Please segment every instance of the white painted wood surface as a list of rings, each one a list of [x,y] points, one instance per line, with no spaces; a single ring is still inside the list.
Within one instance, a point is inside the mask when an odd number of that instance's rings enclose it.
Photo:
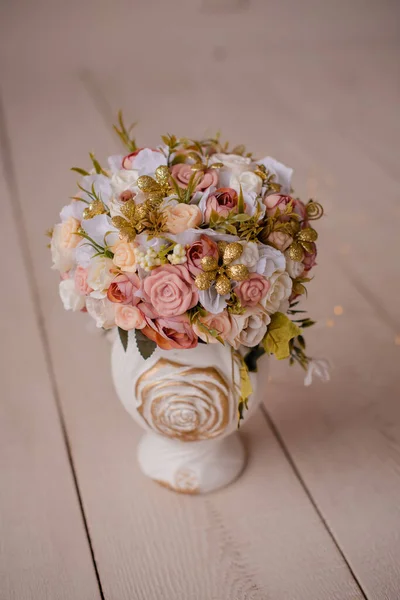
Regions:
[[[30,298],[33,291],[19,252],[12,255],[6,271],[18,275],[2,298],[2,368],[6,376],[0,480],[2,571],[0,598],[104,598],[115,600],[138,598],[315,600],[346,599],[397,600],[400,594],[399,363],[399,235],[399,152],[398,7],[393,3],[354,2],[253,2],[178,0],[149,3],[74,1],[69,3],[21,0],[1,8],[0,60],[2,93],[34,279],[40,290],[38,305],[50,353],[85,518],[94,552],[92,560],[59,422],[31,300],[26,300],[22,319],[14,296]],[[220,128],[231,141],[244,141],[258,152],[266,151],[296,167],[296,188],[302,195],[317,194],[327,208],[327,219],[321,224],[320,267],[310,288],[308,306],[320,323],[310,333],[311,349],[332,359],[335,365],[331,385],[303,389],[300,374],[275,363],[266,389],[265,414],[259,413],[242,433],[251,457],[247,471],[233,486],[204,498],[178,497],[142,478],[134,458],[140,431],[118,403],[111,384],[108,343],[85,329],[85,318],[62,312],[43,234],[74,187],[68,166],[84,165],[89,149],[102,157],[119,149],[108,123],[121,106],[128,116],[139,120],[138,137],[152,144],[163,131],[198,134]],[[31,378],[14,377],[15,331],[4,311],[17,321]],[[15,238],[17,223],[10,214],[0,225],[7,248]],[[25,400],[34,380],[36,412]],[[97,587],[94,565],[99,571],[101,593]],[[343,306],[343,315],[335,316],[334,306]]]

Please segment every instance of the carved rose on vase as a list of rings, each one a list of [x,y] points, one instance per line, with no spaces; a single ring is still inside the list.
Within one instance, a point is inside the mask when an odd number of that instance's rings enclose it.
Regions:
[[[214,438],[222,434],[230,421],[229,394],[229,384],[215,367],[194,367],[161,358],[157,363],[143,373],[136,382],[135,393],[138,404],[137,409],[149,427],[159,434],[183,441],[198,441]]]

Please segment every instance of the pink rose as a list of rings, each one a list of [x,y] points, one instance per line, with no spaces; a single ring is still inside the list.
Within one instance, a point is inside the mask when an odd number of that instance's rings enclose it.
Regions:
[[[216,212],[220,217],[227,217],[232,212],[237,213],[238,209],[238,193],[232,188],[219,188],[206,199],[206,207],[204,215],[205,222],[209,224],[212,211]]]
[[[216,314],[208,313],[207,315],[199,318],[198,322],[194,323],[193,328],[194,332],[204,341],[207,343],[220,343],[208,330],[215,330],[222,340],[226,340],[230,336],[236,337],[238,330],[236,329],[232,331],[233,326],[235,329],[236,325],[234,325],[226,309],[221,312],[222,313]]]
[[[174,317],[182,314],[197,304],[198,300],[198,294],[187,268],[181,265],[163,265],[152,270],[149,276],[144,279],[142,283],[143,301],[149,305],[148,307],[153,314],[153,318],[158,317]]]
[[[203,191],[207,189],[211,186],[216,186],[218,182],[218,176],[215,169],[209,169],[204,172],[200,171],[195,173],[195,178],[196,184],[195,191]],[[195,172],[191,169],[191,165],[183,163],[184,164],[177,164],[172,167],[171,172],[172,177],[176,180],[179,187],[186,189],[192,176]]]
[[[275,213],[277,208],[279,208],[281,212],[283,211],[289,202],[292,202],[293,208],[293,212],[300,216],[301,220],[306,221],[306,211],[304,203],[301,200],[290,197],[292,196],[277,194],[272,194],[263,197],[263,202],[266,207],[266,212],[267,216],[273,216]],[[281,221],[285,221],[289,220],[288,217],[282,217]]]
[[[81,266],[78,266],[76,269],[74,278],[75,280],[75,288],[77,292],[81,295],[89,295],[91,291],[93,291],[91,287],[87,284],[88,269]]]
[[[167,231],[173,234],[177,234],[185,231],[191,228],[195,228],[202,223],[202,214],[200,209],[195,205],[190,205],[183,203],[179,203],[172,206],[167,206],[164,211],[164,213],[167,217],[166,224]]]
[[[178,349],[188,349],[196,347],[198,343],[198,339],[190,323],[188,316],[184,314],[179,316],[168,318],[158,318],[153,321],[148,320],[148,325],[141,331],[148,337],[155,342],[161,348],[165,350]]]
[[[265,297],[270,287],[269,281],[261,275],[256,273],[251,273],[248,278],[240,283],[235,289],[235,291],[243,307],[254,307],[259,304],[261,300]]]
[[[134,295],[139,290],[141,283],[139,278],[135,273],[123,274],[121,273],[114,278],[107,291],[107,297],[111,302],[125,304],[123,305],[130,304],[134,305],[139,304],[140,298]]]
[[[199,240],[191,244],[187,251],[187,268],[194,277],[202,271],[201,264],[201,259],[207,256],[211,256],[218,260],[218,245],[210,238],[203,234],[202,233]]]
[[[146,320],[144,316],[140,310],[135,306],[130,305],[118,304],[115,309],[115,322],[117,326],[125,330],[138,329],[143,329],[147,324]]]

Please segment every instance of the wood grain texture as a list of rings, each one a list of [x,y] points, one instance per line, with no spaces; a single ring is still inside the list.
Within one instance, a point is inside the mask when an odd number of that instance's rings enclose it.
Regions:
[[[8,159],[0,167],[0,195],[2,199],[0,234],[3,251],[7,249],[8,254],[2,265],[2,291],[0,295],[1,330],[0,477],[0,599],[5,600],[57,599],[68,600],[100,600],[100,595],[64,440],[44,353],[21,247],[24,242],[12,218],[11,203],[19,200],[9,194],[3,172],[9,165]],[[3,146],[2,159],[7,148]],[[43,237],[38,243],[46,244]],[[4,143],[4,130],[0,138]],[[0,127],[5,126],[0,118]]]
[[[189,498],[171,494],[140,475],[135,459],[136,445],[141,434],[119,404],[112,389],[109,365],[109,346],[98,334],[88,335],[79,316],[65,313],[59,303],[54,279],[38,242],[39,229],[61,198],[71,193],[71,177],[65,174],[65,163],[84,164],[84,149],[89,146],[113,151],[113,143],[83,86],[77,79],[64,78],[39,87],[31,93],[32,115],[22,115],[24,103],[18,102],[20,82],[9,82],[6,91],[8,117],[12,128],[13,151],[28,168],[18,175],[22,198],[26,198],[32,176],[44,162],[52,176],[42,186],[38,203],[24,201],[24,214],[30,225],[29,245],[35,257],[35,276],[41,285],[41,300],[62,404],[71,441],[72,452],[105,597],[117,600],[140,598],[234,598],[316,600],[322,597],[353,600],[362,596],[346,565],[297,479],[262,414],[253,420],[244,435],[251,460],[243,477],[230,487],[208,497]],[[59,136],[64,141],[57,154],[51,151]],[[50,116],[43,107],[45,97],[54,108]],[[35,143],[40,131],[41,147]],[[21,117],[24,121],[23,131],[19,126]],[[73,96],[73,104],[64,100]],[[65,339],[73,340],[67,347]]]
[[[30,3],[24,0],[10,5],[1,26],[0,61],[21,191],[41,298],[71,444],[106,597],[117,600],[133,597],[313,599],[363,597],[349,573],[349,567],[370,600],[397,600],[399,596],[399,409],[398,347],[394,342],[400,331],[398,311],[399,183],[396,158],[399,150],[398,106],[398,7],[395,3],[353,2],[320,3],[316,0],[301,2],[205,2],[173,0],[151,4],[119,2]],[[276,437],[262,420],[255,420],[244,434],[252,456],[248,471],[234,486],[207,498],[177,498],[141,478],[134,459],[138,432],[116,402],[109,377],[108,350],[98,338],[84,334],[84,320],[62,312],[44,246],[38,243],[43,228],[55,221],[62,197],[70,196],[74,180],[66,175],[66,165],[86,164],[86,150],[96,150],[101,158],[119,148],[104,128],[122,105],[128,117],[139,119],[138,136],[148,144],[157,143],[160,132],[199,135],[220,129],[233,142],[244,141],[258,153],[266,151],[296,168],[295,188],[303,196],[312,195],[323,200],[328,217],[321,225],[320,267],[310,289],[309,307],[320,323],[310,335],[312,352],[329,356],[335,364],[332,385],[303,389],[300,376],[275,363],[265,402]],[[324,526],[276,443],[277,435],[321,516]],[[86,363],[103,374],[97,383]],[[343,316],[334,316],[333,306],[343,305]],[[29,57],[19,40],[30,40]],[[69,349],[60,339],[72,339]],[[373,218],[379,206],[379,223]],[[327,530],[340,548],[343,560]],[[86,92],[77,82],[78,74]]]

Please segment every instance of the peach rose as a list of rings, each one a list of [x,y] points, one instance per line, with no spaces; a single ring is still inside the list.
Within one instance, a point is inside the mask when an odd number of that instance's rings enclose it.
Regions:
[[[240,283],[235,289],[235,291],[243,307],[253,307],[260,303],[267,293],[270,287],[269,281],[261,275],[255,273],[251,273],[248,278]]]
[[[72,216],[65,221],[61,224],[60,237],[60,243],[61,247],[68,249],[74,248],[78,245],[82,238],[76,234],[80,227],[80,222]]]
[[[217,244],[210,238],[203,234],[202,233],[199,240],[191,244],[187,251],[187,266],[190,272],[194,277],[202,271],[201,264],[201,259],[207,256],[211,256],[218,259],[219,253]]]
[[[139,278],[135,273],[129,274],[122,273],[116,276],[111,283],[107,291],[107,296],[110,301],[116,303],[137,305],[141,299],[134,295],[139,290],[141,283]]]
[[[147,309],[146,314],[152,318],[159,317],[174,317],[182,314],[197,304],[198,300],[198,294],[187,268],[181,265],[163,265],[152,270],[150,274],[143,280],[142,285],[143,300],[147,305]]]
[[[206,223],[210,222],[212,210],[222,217],[227,217],[232,212],[237,214],[238,208],[238,193],[232,188],[227,187],[217,189],[214,193],[209,196],[206,201],[206,206],[204,214],[204,219]]]
[[[113,246],[112,250],[114,254],[113,260],[114,264],[118,267],[123,271],[128,272],[133,272],[137,270],[136,261],[134,251],[136,246],[132,243],[120,240]]]
[[[216,314],[209,313],[205,316],[200,317],[197,322],[193,324],[193,330],[205,343],[220,343],[208,330],[214,330],[222,340],[226,340],[231,335],[236,336],[239,331],[232,332],[233,324],[226,309],[221,312],[222,313]]]
[[[194,173],[190,164],[180,164],[174,165],[171,170],[171,175],[176,181],[179,187],[187,189],[190,180]],[[203,191],[207,189],[211,186],[216,186],[218,182],[218,176],[216,170],[210,169],[203,172],[200,171],[195,174],[196,182],[195,191]]]
[[[143,329],[146,325],[146,320],[144,316],[140,310],[135,306],[130,305],[118,304],[115,309],[115,322],[117,326],[125,330],[138,329]]]
[[[277,249],[283,252],[290,246],[294,239],[288,234],[282,231],[274,231],[268,236],[267,241],[271,244]]]
[[[183,203],[179,203],[172,206],[168,206],[163,210],[167,218],[166,225],[168,231],[173,234],[177,234],[185,231],[188,229],[198,227],[202,222],[202,214],[197,205],[190,205]]]
[[[198,343],[198,339],[190,323],[188,316],[186,314],[173,317],[167,319],[163,318],[159,318],[152,321],[148,320],[148,325],[141,330],[147,337],[156,342],[159,347],[165,350],[178,349],[188,349],[196,347]]]
[[[75,281],[75,288],[77,292],[81,295],[89,295],[92,290],[92,288],[88,285],[87,281],[88,273],[88,269],[81,266],[78,266],[75,271],[74,279]]]
[[[233,314],[231,316],[232,321],[236,323],[238,334],[229,336],[229,342],[236,350],[242,345],[248,347],[253,347],[259,344],[263,338],[267,330],[267,327],[270,322],[270,317],[265,311],[258,307],[249,307],[244,314],[237,315]]]

